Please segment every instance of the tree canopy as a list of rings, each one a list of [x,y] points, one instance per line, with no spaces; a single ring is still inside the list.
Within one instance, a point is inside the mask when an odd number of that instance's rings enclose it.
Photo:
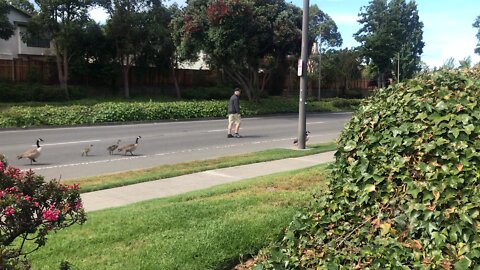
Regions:
[[[476,20],[473,25],[473,27],[478,28],[478,32],[477,32],[476,36],[478,40],[478,42],[475,49],[475,53],[479,54],[480,56],[480,17],[479,15],[476,19]]]
[[[419,19],[416,2],[412,1],[407,2],[404,0],[372,0],[369,5],[361,9],[359,22],[363,27],[354,35],[355,39],[361,43],[361,52],[367,59],[377,67],[379,74],[379,86],[384,86],[387,73],[395,70],[393,63],[399,60],[400,66],[400,75],[402,79],[408,78],[412,77],[414,73],[420,69],[420,57],[423,51],[424,44],[423,40],[423,24]]]
[[[33,4],[30,1],[26,0],[8,0],[8,4],[9,4],[20,10],[21,10],[26,13],[32,15],[35,13],[35,8]]]
[[[343,40],[335,22],[329,15],[323,12],[316,4],[310,7],[309,17],[310,25],[309,30],[314,37],[319,42],[321,46],[325,45],[329,47],[337,47],[342,46]]]
[[[124,97],[130,98],[129,76],[130,70],[133,65],[142,66],[146,66],[150,65],[171,67],[171,59],[174,51],[169,26],[171,18],[171,14],[176,8],[168,9],[158,0],[153,1],[131,0],[109,0],[102,1],[101,5],[108,10],[110,17],[107,22],[106,31],[108,37],[114,41],[117,61],[122,72],[124,89]]]
[[[201,51],[206,54],[208,63],[212,68],[220,69],[228,76],[245,90],[249,99],[256,99],[261,93],[272,68],[283,58],[288,54],[294,54],[299,51],[301,38],[301,10],[297,7],[284,1],[270,0],[265,1],[253,0],[242,1],[226,0],[198,0],[188,2],[184,10],[175,19],[172,24],[176,34],[174,39],[177,47],[177,53],[183,59],[196,59]]]
[[[74,1],[68,0],[59,0],[55,1],[45,0],[34,0],[39,10],[30,20],[28,30],[29,35],[44,35],[53,41],[56,54],[57,69],[60,85],[64,89],[66,98],[69,99],[68,86],[68,65],[70,56],[69,45],[69,41],[74,35],[74,30],[88,21],[88,8],[94,4],[94,0],[78,0]]]
[[[14,27],[10,22],[8,19],[7,15],[9,11],[9,7],[7,3],[3,1],[0,1],[0,39],[3,39],[8,40],[14,33]]]

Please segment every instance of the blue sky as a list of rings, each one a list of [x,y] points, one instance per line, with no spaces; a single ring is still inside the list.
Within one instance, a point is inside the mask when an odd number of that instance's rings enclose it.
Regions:
[[[474,49],[477,43],[476,34],[478,29],[471,27],[477,16],[480,16],[480,0],[416,0],[417,3],[420,19],[424,24],[424,32],[423,39],[425,43],[422,56],[422,60],[431,67],[437,66],[441,66],[448,58],[452,57],[456,60],[456,64],[466,57],[470,56],[474,64],[480,62],[480,55],[474,54]],[[360,25],[357,21],[360,8],[369,4],[370,0],[310,0],[310,5],[316,4],[322,10],[328,14],[335,20],[344,41],[343,47],[354,47],[359,45],[354,39],[352,35],[360,29]],[[105,16],[101,11],[97,11],[92,14],[95,19],[100,21],[105,20]],[[303,0],[286,0],[300,7],[303,7]],[[179,3],[181,6],[185,4],[185,0],[168,0],[166,4],[175,2]]]

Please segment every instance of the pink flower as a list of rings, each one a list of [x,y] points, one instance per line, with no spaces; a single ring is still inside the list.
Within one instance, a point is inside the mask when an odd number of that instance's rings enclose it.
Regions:
[[[24,197],[25,201],[29,202],[31,200],[31,196],[27,195],[25,196]]]
[[[58,216],[60,212],[60,210],[54,208],[54,205],[50,205],[50,208],[44,211],[43,214],[43,218],[48,221],[53,222],[51,221],[56,221],[58,220]]]
[[[79,210],[82,206],[82,204],[80,200],[79,202],[77,202],[75,206],[75,210]]]
[[[34,206],[37,207],[39,206],[39,203],[38,202],[34,202]]]
[[[14,208],[10,206],[7,206],[4,211],[4,214],[7,216],[12,215],[16,212]]]

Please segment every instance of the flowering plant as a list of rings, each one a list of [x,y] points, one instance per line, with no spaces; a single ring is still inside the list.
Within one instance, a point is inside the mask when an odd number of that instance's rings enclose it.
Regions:
[[[21,265],[28,269],[28,263],[26,259],[20,262],[19,257],[24,256],[36,250],[45,244],[47,234],[52,231],[58,230],[72,225],[76,223],[83,224],[86,218],[77,184],[72,186],[61,184],[57,180],[45,181],[43,177],[35,174],[31,171],[24,172],[11,166],[6,167],[4,163],[0,160],[0,269],[17,269]],[[28,239],[34,243],[32,250],[24,251],[24,245]]]

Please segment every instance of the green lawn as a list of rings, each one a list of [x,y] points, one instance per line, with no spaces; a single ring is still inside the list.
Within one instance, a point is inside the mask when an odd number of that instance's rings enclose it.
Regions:
[[[62,182],[68,184],[81,183],[81,192],[86,192],[105,189],[137,183],[155,180],[220,168],[224,168],[267,161],[310,155],[328,151],[332,151],[336,149],[336,143],[325,143],[327,144],[308,145],[309,150],[305,151],[301,151],[290,149],[273,149],[240,155],[230,156],[200,161],[195,161],[169,165],[163,165],[147,169],[131,171],[126,172],[66,181]]]
[[[190,269],[232,269],[239,261],[246,260],[251,254],[255,254],[279,234],[283,228],[287,226],[295,213],[308,205],[312,198],[312,192],[325,192],[327,171],[325,165],[297,171],[266,176],[173,197],[144,202],[125,207],[88,213],[88,221],[82,226],[77,225],[51,235],[46,245],[29,257],[32,263],[33,269],[58,269],[60,262],[65,260],[71,263],[73,269]]]

